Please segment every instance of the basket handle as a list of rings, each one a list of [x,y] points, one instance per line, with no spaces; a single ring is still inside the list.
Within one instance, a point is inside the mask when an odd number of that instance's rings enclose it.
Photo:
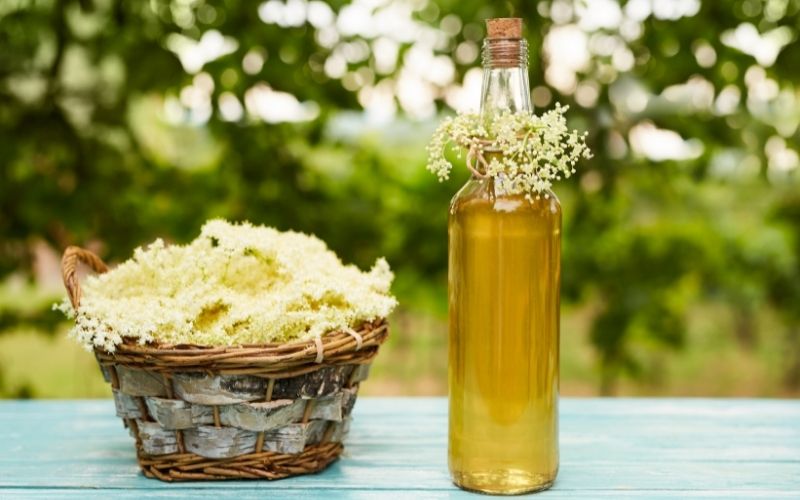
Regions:
[[[73,308],[77,309],[80,302],[81,294],[80,286],[77,275],[77,269],[80,261],[86,264],[98,273],[103,273],[107,271],[108,267],[97,255],[90,251],[76,246],[68,246],[64,252],[62,257],[61,264],[62,278]]]

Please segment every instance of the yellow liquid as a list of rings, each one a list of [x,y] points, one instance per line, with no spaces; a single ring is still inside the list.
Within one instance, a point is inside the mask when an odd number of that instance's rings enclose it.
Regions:
[[[559,305],[561,211],[555,196],[530,202],[519,196],[494,197],[490,181],[472,180],[456,195],[451,206],[449,229],[449,465],[452,479],[459,487],[489,493],[514,494],[545,489],[555,481],[558,467]]]

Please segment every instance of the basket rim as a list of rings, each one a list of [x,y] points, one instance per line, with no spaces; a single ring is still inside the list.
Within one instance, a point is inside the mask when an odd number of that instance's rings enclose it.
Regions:
[[[119,344],[113,353],[109,353],[100,348],[95,348],[95,354],[101,365],[121,365],[132,368],[156,371],[164,374],[202,371],[225,375],[252,375],[279,378],[295,376],[315,371],[325,366],[348,364],[368,364],[377,353],[379,346],[388,338],[388,321],[381,320],[363,325],[359,332],[360,342],[351,334],[340,331],[322,336],[319,344],[313,341],[247,346],[143,345],[133,342]]]
[[[176,353],[180,354],[193,352],[202,353],[212,353],[236,350],[246,350],[250,349],[259,350],[289,351],[304,350],[311,346],[315,346],[314,339],[297,339],[286,342],[276,342],[224,345],[212,345],[185,343],[176,344],[156,341],[149,341],[141,344],[138,339],[131,337],[123,337],[123,342],[117,345],[117,349],[121,347],[132,352],[139,352]],[[384,317],[375,320],[363,322],[360,328],[353,329],[356,333],[363,335],[374,329],[388,325],[388,321]],[[324,340],[333,337],[349,336],[355,338],[353,335],[340,330],[323,333],[320,337]],[[95,351],[103,349],[99,347],[94,347]]]

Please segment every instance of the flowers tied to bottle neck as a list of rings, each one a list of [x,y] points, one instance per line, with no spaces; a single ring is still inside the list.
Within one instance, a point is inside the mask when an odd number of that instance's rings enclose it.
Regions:
[[[592,155],[585,142],[587,134],[568,129],[565,116],[568,107],[556,104],[555,108],[540,115],[526,112],[504,112],[483,116],[473,113],[465,113],[444,119],[434,133],[428,147],[428,170],[437,175],[441,181],[448,179],[452,165],[445,155],[447,149],[452,146],[457,147],[459,159],[466,150],[466,164],[476,178],[493,178],[497,187],[501,187],[504,193],[512,195],[523,195],[529,200],[549,197],[548,193],[554,181],[569,177],[576,172],[576,165],[580,158],[589,159]]]

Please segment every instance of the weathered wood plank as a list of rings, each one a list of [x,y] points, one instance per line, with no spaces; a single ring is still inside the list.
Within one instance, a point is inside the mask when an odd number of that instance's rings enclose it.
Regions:
[[[345,397],[343,391],[342,391],[316,399],[314,400],[311,412],[310,413],[310,419],[326,420],[333,421],[341,421],[344,414],[343,410],[344,398]]]
[[[352,372],[350,376],[350,383],[359,383],[367,379],[370,371],[371,364],[359,364],[355,365]]]
[[[349,376],[353,371],[352,365],[342,365],[344,366],[325,367],[319,370],[297,377],[286,379],[280,379],[275,382],[273,393],[273,398],[280,399],[313,398],[330,395],[339,391],[347,384]]]
[[[356,403],[358,388],[344,388],[342,391],[342,410],[343,416],[349,416],[352,412]]]
[[[139,419],[144,418],[140,407],[135,398],[119,391],[115,389],[112,389],[116,413],[116,415],[122,418]]]
[[[269,383],[268,379],[254,376],[235,375],[212,376],[201,373],[185,373],[174,375],[174,387],[178,397],[192,403],[208,405],[224,405],[263,400]],[[328,367],[300,376],[276,380],[273,387],[272,399],[314,398],[333,394],[341,390],[347,383],[354,369],[352,365],[342,365],[342,366]],[[358,367],[356,377],[366,376],[363,368]]]
[[[192,403],[207,405],[227,405],[263,399],[267,388],[267,379],[251,376],[211,376],[201,373],[186,373],[184,374],[176,374],[173,378],[177,397]]]
[[[332,442],[343,442],[348,434],[350,429],[351,423],[351,418],[346,418],[340,422],[334,423],[333,431],[329,439]]]
[[[175,400],[153,397],[147,397],[145,400],[148,411],[151,417],[165,429],[185,429],[193,426],[192,414],[191,407],[192,405],[181,400]]]
[[[0,402],[0,498],[15,498],[19,492],[40,492],[39,498],[51,498],[74,491],[73,498],[92,498],[96,491],[123,498],[165,495],[175,497],[200,494],[248,498],[274,496],[285,498],[323,498],[388,496],[399,498],[476,498],[453,488],[446,474],[446,400],[422,398],[362,398],[356,406],[344,457],[323,473],[274,482],[193,483],[173,486],[143,478],[137,470],[132,441],[122,428],[111,401],[75,402]],[[660,498],[693,497],[742,498],[768,497],[795,498],[800,490],[800,402],[782,400],[566,399],[561,403],[561,469],[555,487],[543,497]]]
[[[278,489],[281,500],[317,500],[321,498],[328,500],[373,500],[390,496],[392,500],[418,500],[422,498],[476,500],[477,494],[453,488],[436,490],[418,488],[411,486],[404,490],[388,490],[365,487],[359,488],[339,488],[333,487],[322,489],[280,488],[280,483],[263,483],[243,481],[238,483],[217,483],[213,486],[201,488],[218,499],[257,500],[275,497]],[[776,488],[743,491],[738,495],[731,495],[730,490],[714,489],[695,491],[682,489],[664,490],[639,490],[621,491],[561,489],[557,487],[539,495],[547,498],[628,499],[635,498],[656,499],[697,498],[734,499],[751,500],[755,498],[769,498],[797,500],[797,493]],[[189,484],[172,484],[160,490],[103,488],[88,490],[79,490],[59,488],[40,490],[0,489],[0,498],[41,499],[50,500],[54,498],[77,499],[103,499],[140,500],[144,497],[173,499],[195,496],[195,489],[189,489]],[[295,480],[283,480],[282,483],[291,482]]]
[[[112,380],[109,369],[104,365],[98,363],[98,365],[104,380],[107,383],[111,383]]]
[[[138,434],[141,441],[144,452],[151,455],[162,455],[178,452],[177,437],[175,431],[164,430],[157,422],[148,422],[139,420],[137,422]]]
[[[269,402],[240,404],[223,406],[220,410],[220,420],[223,425],[232,426],[251,431],[264,431],[272,429],[300,420],[303,415],[305,404],[303,400],[277,400]]]
[[[275,389],[273,393],[273,397],[280,398],[311,398],[318,397],[334,393],[342,387],[345,378],[348,371],[348,367],[344,366],[342,367],[328,367],[297,377],[286,379],[277,380],[275,384]]]
[[[202,426],[197,428],[184,431],[184,438],[187,449],[199,455],[210,458],[229,458],[254,451],[258,433],[232,427],[224,427]],[[329,423],[321,420],[314,420],[306,423],[294,423],[275,428],[264,432],[263,449],[276,452],[294,454],[302,452],[306,444],[314,444],[320,442]],[[330,441],[339,442],[345,436],[349,425],[348,421],[333,424],[334,428]]]
[[[265,432],[264,439],[264,449],[277,452],[294,454],[302,452],[306,443],[315,443],[319,442],[326,428],[326,421],[311,421],[305,424],[301,423],[291,424]]]
[[[133,369],[118,365],[115,369],[120,383],[120,391],[130,396],[166,396],[167,392],[163,377],[156,373]]]
[[[268,402],[229,404],[220,406],[220,421],[223,426],[232,426],[251,431],[265,431],[301,420],[308,400],[298,399],[296,400],[275,400]],[[147,396],[144,400],[150,416],[166,429],[187,429],[201,425],[214,423],[212,406],[188,403],[182,400],[174,400]],[[355,389],[342,389],[340,392],[314,400],[309,419],[336,421],[341,421],[352,409],[355,399]],[[138,404],[133,397],[114,391],[115,403],[118,416],[125,418],[143,418]]]
[[[184,431],[184,442],[187,450],[207,458],[230,458],[254,451],[257,437],[257,433],[231,427],[202,426]]]
[[[175,400],[153,397],[146,397],[145,400],[150,416],[166,429],[186,429],[200,425],[213,423],[213,411],[210,406],[198,405],[194,405],[181,400]]]

